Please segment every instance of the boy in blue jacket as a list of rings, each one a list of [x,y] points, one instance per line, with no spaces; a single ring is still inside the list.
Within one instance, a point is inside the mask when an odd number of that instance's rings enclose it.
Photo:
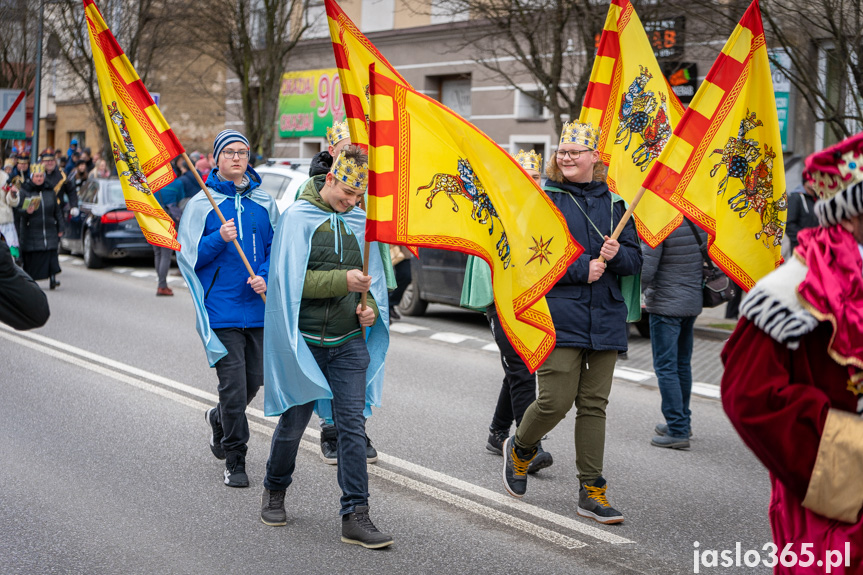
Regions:
[[[178,261],[193,298],[197,314],[197,328],[204,344],[210,366],[217,368],[219,404],[204,414],[211,429],[210,446],[215,458],[227,460],[223,483],[232,487],[247,487],[249,483],[245,468],[245,456],[250,435],[245,410],[263,384],[263,333],[265,304],[261,294],[266,293],[270,251],[278,210],[272,197],[259,189],[260,177],[249,165],[250,142],[241,134],[233,130],[223,130],[214,141],[214,154],[218,163],[205,183],[226,220],[223,225],[203,190],[194,196],[186,206],[179,230],[179,239],[182,246]],[[237,239],[255,275],[251,277],[232,242]]]

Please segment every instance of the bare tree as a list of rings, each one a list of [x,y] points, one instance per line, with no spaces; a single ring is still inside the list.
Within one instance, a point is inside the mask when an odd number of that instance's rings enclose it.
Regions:
[[[35,76],[35,61],[37,41],[38,10],[39,6],[38,0],[13,0],[0,3],[0,22],[3,22],[4,33],[0,35],[0,87],[7,88],[25,89],[32,94]]]
[[[812,112],[815,122],[825,122],[825,145],[849,136],[863,128],[863,45],[863,0],[771,0],[764,4],[762,10],[766,31],[773,46],[782,47],[789,58],[790,65],[784,65],[780,60],[774,63],[781,69]]]
[[[784,74],[809,111],[811,122],[823,122],[825,126],[825,145],[847,137],[863,128],[863,101],[860,96],[863,89],[863,0],[764,0],[760,3],[768,49],[780,49],[788,58],[773,58],[773,65]],[[687,14],[687,23],[697,24],[704,30],[715,30],[716,36],[727,38],[749,5],[749,0],[688,0],[684,3],[677,0],[679,9]]]
[[[308,0],[209,0],[204,11],[196,10],[192,16],[196,24],[188,31],[194,38],[197,48],[216,61],[226,66],[238,80],[237,96],[241,101],[245,133],[254,151],[268,157],[273,152],[279,93],[282,75],[286,69],[292,52],[310,25],[304,17],[308,7]]]
[[[92,120],[99,128],[101,146],[106,150],[111,150],[107,127],[105,123],[84,9],[81,0],[54,0],[46,3],[45,32],[50,44],[55,47],[57,58],[61,63],[58,81],[66,86],[72,93],[77,93],[88,106]],[[104,0],[97,3],[104,19],[143,81],[147,84],[147,77],[156,66],[156,55],[177,44],[177,37],[171,16],[172,3],[168,0]]]

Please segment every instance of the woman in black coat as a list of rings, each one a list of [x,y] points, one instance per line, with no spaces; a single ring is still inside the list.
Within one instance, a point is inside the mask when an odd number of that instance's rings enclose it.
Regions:
[[[18,208],[20,217],[19,226],[19,241],[24,270],[35,280],[50,278],[50,289],[55,289],[60,284],[55,275],[61,272],[58,257],[59,239],[62,235],[62,212],[55,193],[45,182],[44,165],[36,164],[31,167],[31,179],[24,183],[22,190],[22,199]],[[39,197],[39,204],[34,206],[34,199]]]

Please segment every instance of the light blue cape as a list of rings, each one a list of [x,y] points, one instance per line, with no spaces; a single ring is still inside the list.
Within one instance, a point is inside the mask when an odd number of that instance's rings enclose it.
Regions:
[[[183,248],[177,254],[177,262],[192,296],[196,311],[196,328],[204,346],[210,367],[214,367],[217,362],[227,354],[227,350],[210,327],[208,315],[204,302],[204,290],[195,271],[199,247],[207,217],[213,208],[203,191],[199,191],[185,206],[178,231],[178,240]],[[255,188],[247,197],[267,210],[272,227],[275,230],[279,217],[279,212],[275,202],[271,196],[259,188]],[[208,188],[216,204],[220,205],[229,196]],[[231,250],[236,251],[233,246],[228,246]]]
[[[353,232],[350,236],[341,231],[341,241],[356,241],[362,250],[366,221],[365,214],[359,207],[342,214],[325,212],[304,199],[291,204],[282,215],[276,230],[271,252],[264,332],[264,383],[265,389],[264,408],[266,416],[278,416],[292,407],[323,399],[332,399],[332,392],[326,379],[298,328],[299,313],[312,238],[316,229],[327,220],[344,220]],[[371,406],[380,407],[384,374],[384,364],[389,342],[389,323],[386,282],[379,250],[375,245],[370,248],[369,274],[372,278],[371,293],[378,305],[379,315],[374,325],[366,331],[370,363],[366,373],[366,400],[365,417],[371,416]]]

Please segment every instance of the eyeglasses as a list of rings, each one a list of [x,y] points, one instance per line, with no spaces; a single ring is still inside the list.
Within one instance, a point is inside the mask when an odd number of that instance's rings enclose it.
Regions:
[[[223,150],[221,153],[225,159],[229,159],[238,158],[245,159],[249,157],[249,150],[241,150],[237,151],[229,150]]]
[[[594,151],[592,150],[586,150],[564,151],[558,150],[556,153],[556,157],[559,159],[569,158],[575,160],[579,158],[582,153],[589,153]]]

